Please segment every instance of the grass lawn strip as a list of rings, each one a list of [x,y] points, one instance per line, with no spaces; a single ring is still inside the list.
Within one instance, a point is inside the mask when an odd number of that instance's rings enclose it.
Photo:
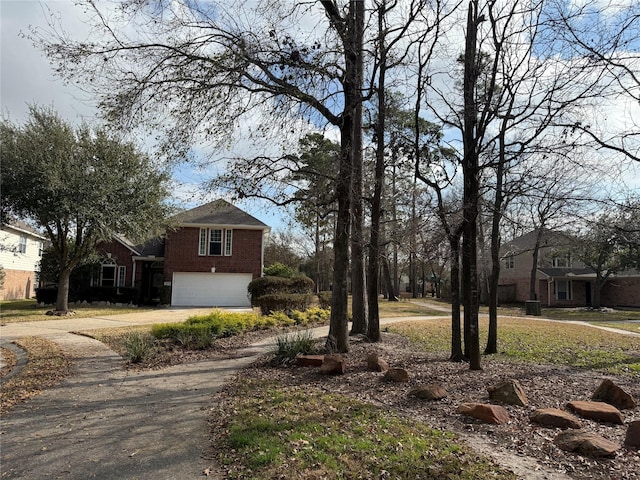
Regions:
[[[216,418],[219,423],[214,430],[222,434],[215,440],[218,460],[226,469],[226,478],[234,479],[311,478],[341,479],[362,478],[431,478],[470,479],[489,478],[509,480],[518,478],[512,473],[501,469],[489,460],[474,453],[457,440],[453,434],[439,430],[360,401],[311,387],[287,386],[277,382],[262,381],[259,374],[253,377],[255,370],[249,370],[228,389],[221,411],[216,409]]]
[[[17,404],[37,395],[46,389],[56,385],[66,377],[71,370],[72,358],[54,343],[48,340],[37,337],[26,337],[14,342],[26,350],[28,355],[28,362],[20,372],[3,384],[0,393],[0,414],[5,414]]]
[[[564,365],[586,369],[601,370],[611,373],[635,376],[640,377],[640,338],[627,336],[579,325],[513,318],[505,318],[499,317],[498,354],[495,358],[526,363]],[[433,320],[417,322],[405,322],[389,326],[387,330],[407,336],[425,352],[447,352],[450,348],[450,323]],[[480,343],[482,349],[485,345],[488,327],[487,320],[480,320]]]
[[[22,300],[4,301],[0,303],[0,323],[4,324],[25,322],[40,321],[60,320],[62,317],[51,315],[46,315],[46,312],[54,309],[54,306],[37,307],[35,299],[26,299]],[[73,318],[83,318],[140,312],[151,309],[136,307],[103,307],[92,305],[72,305],[68,308],[74,312]]]
[[[599,322],[596,321],[592,322],[587,322],[594,325],[599,326],[618,329],[620,330],[624,330],[640,334],[640,321],[626,322],[618,322],[614,321],[608,322]]]

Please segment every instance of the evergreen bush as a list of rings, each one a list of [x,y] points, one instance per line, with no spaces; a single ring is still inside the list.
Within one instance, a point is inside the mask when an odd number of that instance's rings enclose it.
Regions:
[[[290,312],[294,310],[305,310],[311,306],[315,301],[315,297],[310,294],[289,293],[279,294],[263,295],[256,300],[256,306],[259,306],[263,315],[267,315],[277,311]]]

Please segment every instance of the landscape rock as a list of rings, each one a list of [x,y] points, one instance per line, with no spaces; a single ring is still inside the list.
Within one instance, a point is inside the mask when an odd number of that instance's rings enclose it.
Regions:
[[[458,408],[458,412],[466,416],[469,416],[488,423],[497,424],[505,424],[509,422],[510,418],[508,413],[504,407],[490,404],[468,403],[464,403]]]
[[[582,417],[596,421],[622,425],[624,422],[621,412],[616,408],[608,403],[588,401],[571,401],[566,406]]]
[[[592,400],[595,400],[608,403],[620,409],[634,409],[637,405],[637,403],[633,397],[609,379],[604,379],[592,396]]]
[[[517,380],[508,380],[499,384],[499,385],[487,388],[491,400],[509,405],[528,406],[528,400],[523,388]]]
[[[372,353],[367,356],[367,368],[369,371],[382,372],[386,372],[389,368],[388,363],[382,359],[380,359],[377,353]]]
[[[449,393],[445,388],[438,384],[433,384],[429,385],[425,385],[417,387],[413,389],[409,392],[409,396],[414,396],[420,399],[427,400],[440,400],[447,397]]]
[[[625,445],[632,448],[640,449],[640,420],[637,420],[630,423],[627,430],[625,440]]]
[[[331,355],[325,355],[324,360],[320,368],[320,372],[324,374],[337,375],[343,375],[346,371],[346,361],[342,356],[333,354]]]
[[[297,366],[319,367],[323,365],[324,359],[324,355],[310,355],[298,354],[295,360]]]
[[[383,377],[383,380],[392,382],[401,383],[405,383],[409,381],[409,374],[407,370],[400,368],[389,368]]]
[[[582,425],[577,417],[568,412],[555,408],[545,408],[541,409],[536,409],[530,417],[530,422],[546,427],[568,429],[566,428],[578,429],[582,428]]]
[[[559,433],[554,440],[554,444],[561,449],[566,451],[573,452],[586,456],[595,457],[613,457],[617,451],[620,450],[621,446],[594,433],[574,430],[569,430]]]

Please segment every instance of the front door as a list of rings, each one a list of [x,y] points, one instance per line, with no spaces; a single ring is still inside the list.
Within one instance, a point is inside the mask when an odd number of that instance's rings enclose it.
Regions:
[[[585,282],[585,300],[586,306],[592,306],[591,282]]]

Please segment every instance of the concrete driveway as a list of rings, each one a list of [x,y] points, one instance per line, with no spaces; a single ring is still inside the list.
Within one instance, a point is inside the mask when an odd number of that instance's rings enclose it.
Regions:
[[[212,448],[209,440],[207,419],[211,409],[215,409],[214,397],[237,370],[246,366],[268,350],[268,341],[242,352],[240,358],[200,362],[141,372],[122,370],[122,358],[98,341],[68,332],[76,330],[181,321],[194,314],[208,312],[212,309],[167,309],[97,318],[56,320],[5,325],[0,328],[2,342],[29,335],[43,336],[55,342],[75,357],[73,372],[59,385],[18,406],[2,418],[0,470],[2,479],[181,479],[202,478],[205,469],[212,467],[207,457]]]

